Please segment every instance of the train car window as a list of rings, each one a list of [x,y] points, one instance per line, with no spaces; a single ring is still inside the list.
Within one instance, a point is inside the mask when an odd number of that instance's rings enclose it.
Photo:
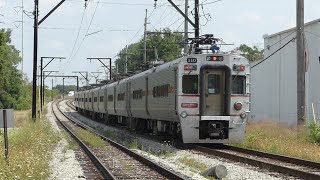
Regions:
[[[182,92],[186,94],[198,94],[198,75],[183,75],[182,82]]]
[[[246,77],[244,76],[233,75],[232,78],[232,94],[245,94],[246,92],[246,87],[245,85],[246,81]]]
[[[94,102],[97,102],[97,97],[94,97]]]
[[[168,97],[169,93],[169,89],[170,85],[168,84],[165,85],[157,86],[153,88],[153,97]]]
[[[216,74],[209,74],[207,80],[208,78],[208,93],[211,94],[219,94],[220,92],[220,82],[221,78],[220,75]]]
[[[120,93],[122,94],[118,94],[118,101],[124,101],[125,93]]]
[[[91,98],[89,98],[89,102],[91,102]]]
[[[108,97],[108,101],[113,101],[113,95],[109,95]]]
[[[142,99],[142,89],[138,90],[133,91],[133,95],[132,93],[133,99]]]
[[[104,96],[100,96],[100,102],[103,102]]]

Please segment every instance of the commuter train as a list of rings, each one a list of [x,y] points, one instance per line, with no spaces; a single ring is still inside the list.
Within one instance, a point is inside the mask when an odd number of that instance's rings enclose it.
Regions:
[[[223,53],[210,54],[195,54],[183,57],[137,74],[108,84],[94,89],[75,92],[75,105],[78,112],[105,120],[107,122],[119,123],[133,130],[140,131],[144,131],[154,135],[161,134],[168,134],[182,139],[184,143],[215,143],[219,144],[232,143],[241,143],[244,137],[245,128],[250,104],[250,95],[249,91],[250,81],[250,66],[248,60],[240,55]]]

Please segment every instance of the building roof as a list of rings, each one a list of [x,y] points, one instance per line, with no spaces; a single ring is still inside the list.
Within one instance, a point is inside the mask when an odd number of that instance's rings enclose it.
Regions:
[[[263,37],[264,39],[271,38],[278,35],[292,31],[296,29],[296,27],[294,27],[283,31],[281,31],[277,33],[269,35],[264,35]],[[307,23],[305,23],[305,26],[307,26],[315,24],[320,22],[320,19],[316,19],[316,20],[311,21]]]

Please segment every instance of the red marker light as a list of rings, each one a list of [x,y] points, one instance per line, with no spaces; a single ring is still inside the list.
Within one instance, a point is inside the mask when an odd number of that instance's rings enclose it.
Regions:
[[[238,65],[234,64],[233,66],[233,70],[236,71],[245,71],[245,65]]]
[[[197,65],[184,65],[184,70],[197,70]]]

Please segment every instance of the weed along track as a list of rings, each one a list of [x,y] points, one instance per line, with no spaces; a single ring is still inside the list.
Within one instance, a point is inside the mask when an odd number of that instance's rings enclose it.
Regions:
[[[91,128],[77,121],[72,119],[64,114],[59,108],[59,102],[53,103],[53,110],[56,117],[67,130],[74,138],[78,139],[77,141],[81,147],[87,149],[85,151],[101,173],[104,178],[111,179],[183,179],[185,178],[139,155],[125,147],[109,139],[98,133]]]
[[[293,176],[304,179],[308,179],[313,180],[320,179],[320,163],[289,157],[267,153],[262,152],[248,149],[225,145],[218,149],[200,146],[196,146],[198,147],[194,148],[202,153],[205,153],[216,156],[247,164],[271,171],[282,173],[288,175]]]

